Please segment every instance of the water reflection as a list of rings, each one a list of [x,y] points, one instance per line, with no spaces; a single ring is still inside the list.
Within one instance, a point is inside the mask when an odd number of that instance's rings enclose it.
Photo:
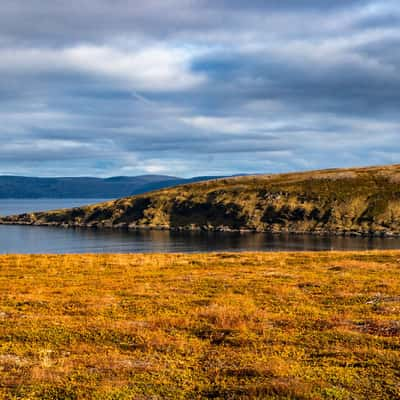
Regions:
[[[245,233],[170,232],[164,231],[131,231],[93,230],[80,230],[44,227],[18,226],[0,226],[0,253],[68,253],[141,252],[197,252],[220,251],[262,251],[345,250],[396,249],[400,248],[400,239],[396,238],[323,237],[313,236],[297,236],[283,235],[277,236],[265,234]],[[99,202],[101,199],[0,199],[0,215],[7,215],[25,212],[71,207]]]
[[[227,251],[300,251],[395,249],[400,248],[400,238],[323,237],[307,235],[301,236],[263,234],[259,233],[238,233],[226,232],[222,233],[190,232],[144,231],[100,230],[78,229],[69,229],[49,227],[14,226],[0,226],[0,253],[105,253],[109,252],[134,253],[163,252],[194,252]]]

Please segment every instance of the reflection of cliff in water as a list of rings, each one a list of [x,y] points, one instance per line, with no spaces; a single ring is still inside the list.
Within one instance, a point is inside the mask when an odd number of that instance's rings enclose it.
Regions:
[[[47,227],[0,225],[0,253],[119,253],[179,252],[266,251],[304,251],[327,250],[345,250],[400,249],[400,238],[371,238],[334,236],[330,237],[307,235],[276,235],[260,233],[179,231],[142,231],[86,229],[63,229],[51,227]]]

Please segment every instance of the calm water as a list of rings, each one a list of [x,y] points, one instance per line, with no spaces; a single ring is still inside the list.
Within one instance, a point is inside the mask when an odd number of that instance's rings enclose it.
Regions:
[[[0,216],[4,216],[9,215],[18,214],[26,212],[41,211],[45,211],[53,209],[58,209],[65,208],[76,207],[84,205],[97,203],[106,200],[102,199],[0,199]]]
[[[400,249],[400,239],[394,238],[348,238],[338,237],[326,238],[315,236],[277,236],[265,234],[245,233],[170,232],[164,231],[136,231],[68,229],[48,227],[14,226],[0,226],[0,253],[77,253],[90,252],[94,253],[111,252],[179,252],[234,251],[322,250],[357,250],[380,249]],[[101,201],[84,199],[44,200],[0,200],[0,215],[76,206]]]

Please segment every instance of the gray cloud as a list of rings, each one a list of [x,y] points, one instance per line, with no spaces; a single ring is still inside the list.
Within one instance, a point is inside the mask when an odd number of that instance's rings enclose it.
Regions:
[[[237,0],[151,0],[141,4],[130,1],[91,0],[66,2],[45,0],[4,0],[0,17],[0,142],[0,172],[36,175],[107,175],[156,172],[187,176],[200,174],[284,171],[301,169],[399,162],[400,149],[400,118],[397,113],[400,105],[399,9],[397,1],[360,0],[327,2],[290,0],[245,2]]]

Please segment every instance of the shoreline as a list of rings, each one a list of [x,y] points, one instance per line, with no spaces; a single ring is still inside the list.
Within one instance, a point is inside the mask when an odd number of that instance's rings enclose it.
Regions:
[[[237,229],[224,226],[219,227],[207,226],[186,226],[178,227],[137,225],[122,223],[114,225],[109,223],[103,223],[87,224],[75,223],[71,224],[67,223],[49,222],[11,221],[5,221],[0,219],[0,225],[26,226],[45,227],[52,227],[68,229],[108,230],[137,231],[160,231],[183,232],[217,232],[222,233],[226,232],[231,233],[260,233],[276,235],[312,236],[329,237],[351,237],[374,238],[400,238],[400,232],[386,231],[375,231],[347,230],[337,230],[333,231],[325,230],[302,231],[286,229],[278,230],[275,229],[265,230],[245,228],[241,229]]]

